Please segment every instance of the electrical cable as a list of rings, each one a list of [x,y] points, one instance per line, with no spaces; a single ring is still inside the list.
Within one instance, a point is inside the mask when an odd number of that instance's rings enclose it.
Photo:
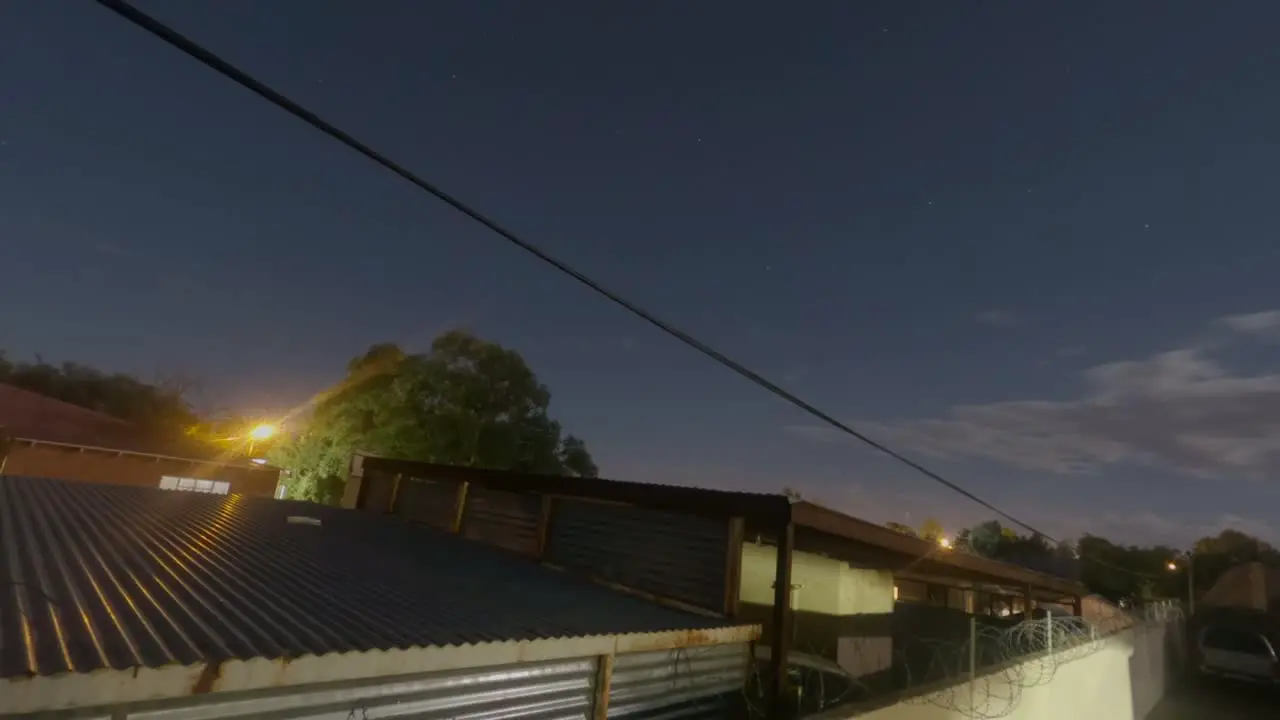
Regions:
[[[187,55],[413,184],[532,255],[651,325],[826,424],[907,466],[937,483],[963,496],[1011,523],[1056,544],[1061,542],[930,469],[856,430],[727,356],[606,288],[602,284],[554,257],[438,187],[376,151],[347,133],[168,26],[122,0],[94,0],[109,9]],[[1130,571],[1113,565],[1118,570]]]

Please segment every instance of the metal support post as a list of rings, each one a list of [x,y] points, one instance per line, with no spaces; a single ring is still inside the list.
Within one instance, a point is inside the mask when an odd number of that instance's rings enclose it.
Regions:
[[[977,653],[977,622],[976,617],[970,615],[969,665],[969,708],[971,712],[975,708],[976,698],[976,675]]]
[[[1189,616],[1195,613],[1195,596],[1194,573],[1194,559],[1192,555],[1188,554],[1187,572],[1188,578],[1188,594],[1187,615]]]
[[[1051,613],[1046,613],[1045,623],[1046,633],[1046,644],[1047,650],[1050,655],[1053,653],[1053,633],[1054,629],[1053,622],[1053,617]]]
[[[592,720],[606,720],[608,713],[608,709],[611,691],[611,684],[613,669],[615,661],[615,655],[598,656],[597,669],[594,692]]]
[[[788,521],[778,533],[773,612],[772,617],[770,692],[771,716],[775,720],[782,720],[790,716],[787,661],[792,640],[792,627],[793,615],[791,606],[792,566],[792,556],[794,544],[794,524]]]

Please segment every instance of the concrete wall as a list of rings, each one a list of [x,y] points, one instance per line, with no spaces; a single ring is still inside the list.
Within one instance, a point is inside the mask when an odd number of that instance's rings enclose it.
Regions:
[[[1181,678],[1185,645],[1180,621],[1131,628],[1104,640],[1095,651],[1072,658],[1060,654],[1061,661],[1055,664],[1039,660],[1020,674],[1026,682],[1014,684],[1005,679],[1019,673],[1002,674],[975,682],[978,701],[970,708],[967,682],[959,684],[954,690],[931,699],[926,695],[880,709],[842,708],[816,716],[828,720],[857,717],[863,720],[969,720],[974,717],[1001,717],[1010,720],[1141,720],[1147,717],[1170,687]],[[1053,675],[1036,684],[1032,678],[1043,677],[1045,668],[1054,667]]]
[[[257,497],[273,497],[279,478],[279,470],[254,468],[234,467],[182,460],[44,445],[15,444],[10,449],[2,470],[6,474],[11,475],[124,485],[158,487],[163,475],[224,481],[230,483],[230,492]]]

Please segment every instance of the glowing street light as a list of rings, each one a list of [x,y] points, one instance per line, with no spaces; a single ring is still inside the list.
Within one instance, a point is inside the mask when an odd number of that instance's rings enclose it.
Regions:
[[[938,538],[938,544],[942,549],[947,550],[952,549],[952,542],[948,537],[943,536]]]
[[[1175,562],[1169,561],[1166,566],[1169,571],[1177,571],[1178,567]]]
[[[268,423],[261,423],[251,428],[247,434],[249,441],[248,454],[253,455],[257,443],[264,441],[272,437],[277,433],[278,429],[276,425]]]
[[[257,425],[250,430],[248,434],[250,439],[254,441],[263,441],[273,436],[277,431],[276,425],[264,423]]]

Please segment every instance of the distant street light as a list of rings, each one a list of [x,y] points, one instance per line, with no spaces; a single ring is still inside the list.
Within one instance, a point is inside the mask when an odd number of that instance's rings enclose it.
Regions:
[[[938,545],[943,549],[948,550],[952,548],[952,542],[948,537],[943,536],[938,538]]]

